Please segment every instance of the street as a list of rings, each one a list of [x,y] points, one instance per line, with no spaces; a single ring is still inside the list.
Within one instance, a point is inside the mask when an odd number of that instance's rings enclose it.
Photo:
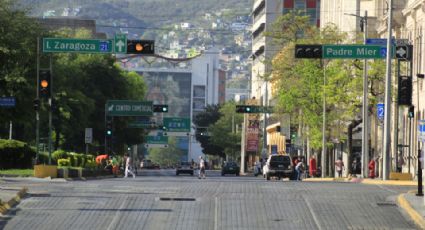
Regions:
[[[195,176],[175,176],[175,170],[148,170],[140,172],[138,178],[116,178],[81,181],[51,181],[31,179],[5,179],[1,186],[27,186],[30,194],[5,217],[1,219],[0,228],[17,230],[22,229],[183,229],[330,229],[415,229],[415,227],[402,213],[394,202],[395,196],[412,188],[406,187],[366,185],[362,184],[338,182],[317,182],[265,181],[262,177],[244,176],[231,176],[221,177],[219,171],[209,171],[206,179],[200,180]]]

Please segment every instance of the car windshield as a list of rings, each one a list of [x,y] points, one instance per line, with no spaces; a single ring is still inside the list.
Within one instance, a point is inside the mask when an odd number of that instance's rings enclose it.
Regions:
[[[180,165],[185,166],[190,166],[190,162],[181,162]]]
[[[231,167],[237,166],[235,162],[228,162],[227,161],[226,166]]]
[[[271,159],[271,161],[276,162],[286,162],[284,163],[290,162],[290,158],[287,156],[273,156]]]

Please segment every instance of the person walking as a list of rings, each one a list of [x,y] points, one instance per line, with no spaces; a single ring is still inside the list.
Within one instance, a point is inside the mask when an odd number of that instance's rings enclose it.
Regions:
[[[115,178],[116,177],[117,177],[119,169],[119,165],[118,161],[115,156],[113,156],[111,161],[112,167],[112,172]]]
[[[125,169],[125,174],[124,178],[127,178],[128,177],[128,173],[130,173],[133,177],[134,178],[135,178],[135,174],[132,172],[131,167],[131,158],[127,152],[125,155],[126,156]]]
[[[335,168],[338,174],[338,178],[341,178],[342,176],[342,172],[345,168],[344,164],[341,157],[339,157],[338,160],[335,161]]]
[[[199,159],[200,159],[199,162],[199,174],[198,178],[201,179],[201,178],[205,179],[206,178],[205,173],[205,162],[202,156],[200,156]]]
[[[295,168],[297,176],[296,180],[300,181],[301,179],[302,174],[304,166],[304,164],[302,160],[299,160],[298,163],[297,163]]]

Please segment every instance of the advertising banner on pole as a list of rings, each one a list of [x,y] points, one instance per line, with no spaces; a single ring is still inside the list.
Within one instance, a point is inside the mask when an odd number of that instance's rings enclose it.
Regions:
[[[258,149],[260,128],[259,130],[259,123],[260,123],[258,119],[249,119],[248,121],[246,134],[247,136],[247,142],[246,151],[249,152],[256,152]]]

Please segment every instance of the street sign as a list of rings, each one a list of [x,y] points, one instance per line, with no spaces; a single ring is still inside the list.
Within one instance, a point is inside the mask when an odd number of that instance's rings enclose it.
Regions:
[[[323,58],[328,59],[382,59],[386,57],[386,47],[378,45],[323,45]]]
[[[379,103],[378,105],[377,103],[377,114],[378,120],[381,120],[381,122],[384,118],[384,113],[385,109],[384,111],[385,105],[383,103]]]
[[[168,136],[147,136],[146,139],[146,143],[149,144],[168,144]]]
[[[396,46],[396,48],[395,55],[396,59],[408,59],[409,54],[408,53],[408,46],[406,45],[399,45],[401,46]]]
[[[155,128],[156,126],[156,124],[152,123],[148,123],[140,122],[134,121],[136,122],[132,122],[128,123],[128,128]]]
[[[15,97],[0,97],[0,107],[15,107],[16,105],[16,101]]]
[[[186,132],[184,133],[190,132],[190,125],[191,123],[190,118],[184,118],[170,117],[167,117],[163,118],[163,124],[166,128],[168,133],[169,132]]]
[[[121,54],[120,53],[124,54],[127,53],[127,38],[126,34],[115,34],[114,45],[114,49],[115,53]]]
[[[418,123],[418,141],[421,142],[425,142],[425,120],[419,120]]]
[[[64,38],[43,38],[43,52],[64,52],[87,53],[112,53],[112,48],[113,40],[109,39],[100,40],[98,39],[86,39]]]
[[[106,111],[107,116],[151,116],[153,115],[152,106],[152,101],[142,101],[120,100],[108,100],[106,106]]]
[[[85,143],[87,144],[91,144],[93,139],[93,133],[92,135],[93,131],[92,128],[86,128],[85,131]]]
[[[375,38],[367,38],[366,41],[366,45],[383,45],[381,46],[387,45],[387,39]]]

